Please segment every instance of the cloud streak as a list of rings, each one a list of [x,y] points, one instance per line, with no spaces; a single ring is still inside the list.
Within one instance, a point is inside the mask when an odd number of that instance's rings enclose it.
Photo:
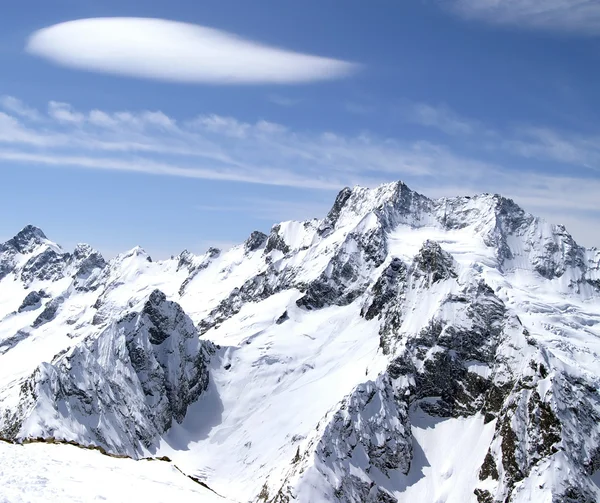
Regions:
[[[23,115],[0,112],[0,164],[6,169],[31,165],[57,169],[121,171],[148,175],[280,186],[317,191],[310,196],[315,204],[330,203],[331,193],[347,185],[373,186],[383,182],[401,179],[417,190],[434,197],[483,192],[500,192],[542,215],[547,214],[554,219],[562,211],[570,222],[578,222],[586,239],[600,243],[598,194],[600,190],[600,142],[596,138],[562,134],[545,128],[522,128],[503,134],[444,108],[439,113],[430,105],[426,116],[438,119],[425,122],[431,127],[446,130],[450,139],[479,146],[476,153],[464,154],[455,147],[424,141],[405,141],[366,134],[351,136],[328,132],[302,131],[264,120],[245,122],[232,117],[211,114],[178,120],[159,111],[138,111],[78,110],[66,103],[51,102],[45,114],[22,104],[31,114]],[[520,170],[511,163],[507,166],[485,160],[499,152],[527,163],[532,159],[551,160],[562,167],[553,171]],[[266,218],[272,214],[275,221],[280,203],[269,206],[262,205],[259,213]],[[304,208],[291,203],[281,210],[291,215],[304,214]],[[239,202],[226,211],[249,212]],[[479,124],[479,128],[448,126],[452,124]]]
[[[336,79],[348,76],[358,70],[359,65],[341,60],[299,53],[250,41],[226,32],[198,25],[160,19],[140,18],[91,18],[60,23],[34,32],[27,41],[26,50],[31,54],[41,57],[61,66],[90,71],[175,82],[211,84],[294,84]]]
[[[39,120],[40,114],[34,109],[26,105],[20,100],[12,96],[2,95],[4,96],[0,96],[0,108],[1,108],[10,113],[16,114],[18,116],[34,121]]]
[[[126,111],[110,112],[95,109],[83,113],[64,103],[50,102],[47,113],[41,122],[28,122],[0,112],[0,143],[6,147],[0,150],[0,158],[7,161],[57,166],[78,166],[85,168],[130,171],[151,174],[319,189],[334,190],[345,184],[378,182],[382,172],[394,177],[405,175],[423,176],[431,172],[440,154],[422,145],[405,145],[394,141],[365,136],[351,137],[328,132],[316,133],[293,131],[282,125],[264,120],[251,123],[215,114],[201,115],[189,120],[177,121],[161,112],[144,111],[135,113]]]
[[[545,127],[527,125],[515,127],[507,131],[493,129],[473,119],[461,116],[446,106],[436,107],[422,102],[403,106],[403,119],[408,122],[435,129],[453,137],[457,137],[466,144],[475,145],[481,149],[493,152],[503,152],[518,157],[565,164],[592,171],[600,172],[600,134],[590,135],[571,132],[564,132]]]
[[[570,33],[577,35],[595,36],[600,35],[600,2],[596,0],[451,0],[450,9],[457,14],[467,19],[483,21],[491,24],[513,26],[531,29]]]
[[[404,114],[408,121],[424,126],[436,128],[445,133],[451,135],[469,135],[474,133],[480,126],[474,121],[460,116],[447,107],[443,106],[434,106],[424,103],[415,103],[405,107]]]

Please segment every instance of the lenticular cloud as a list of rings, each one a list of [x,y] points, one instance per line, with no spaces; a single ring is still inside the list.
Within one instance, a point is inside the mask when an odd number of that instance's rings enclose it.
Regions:
[[[340,60],[298,53],[253,42],[222,31],[197,25],[158,19],[138,18],[91,18],[60,23],[34,32],[27,42],[26,51],[63,66],[92,71],[177,82],[224,84],[282,84],[303,83],[340,78],[350,74],[357,69],[357,65]]]

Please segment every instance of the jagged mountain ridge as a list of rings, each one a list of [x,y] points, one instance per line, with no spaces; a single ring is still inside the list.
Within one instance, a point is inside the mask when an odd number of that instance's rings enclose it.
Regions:
[[[176,303],[168,301],[162,292],[154,290],[139,313],[131,312],[112,324],[97,336],[88,337],[79,344],[59,354],[49,363],[42,363],[21,386],[20,401],[15,413],[4,420],[4,428],[12,438],[50,437],[75,441],[83,445],[99,445],[112,452],[136,457],[153,448],[154,441],[170,428],[174,420],[182,422],[189,404],[196,400],[208,385],[208,362],[214,349],[210,343],[200,340],[192,322]]]
[[[10,364],[0,375],[0,430],[14,438],[60,435],[81,442],[98,443],[115,452],[142,456],[146,450],[165,452],[235,501],[410,501],[417,490],[428,501],[531,501],[531,488],[550,471],[566,467],[577,476],[544,480],[542,493],[566,501],[595,501],[599,491],[593,477],[598,468],[598,373],[593,363],[598,347],[600,252],[579,247],[563,227],[553,226],[524,212],[510,200],[491,195],[431,200],[396,182],[374,189],[343,189],[325,219],[277,224],[268,235],[256,232],[242,245],[224,253],[214,249],[199,257],[186,252],[169,260],[154,263],[139,247],[106,263],[87,247],[87,266],[48,241],[41,231],[28,227],[0,248],[3,277],[0,283],[0,358],[15,360],[32,348],[39,348],[35,358]],[[37,367],[67,348],[74,354],[110,338],[118,321],[141,312],[155,288],[182,306],[204,338],[220,345],[209,361],[204,350],[208,381],[174,422],[141,435],[116,423],[127,435],[127,442],[103,442],[104,435],[67,428],[63,418],[52,428],[41,414],[34,429],[15,431],[15,417],[31,397],[23,383],[31,383]],[[415,478],[424,444],[431,450],[427,429],[419,426],[433,419],[432,433],[460,425],[471,428],[488,443],[472,454],[476,466],[460,475],[461,486],[452,488],[434,472]],[[50,249],[58,259],[37,259]],[[95,379],[104,372],[101,367],[88,369]],[[61,364],[62,373],[68,381],[72,368]],[[56,393],[47,402],[59,406]],[[86,358],[100,358],[94,348]],[[38,396],[32,402],[45,411]]]

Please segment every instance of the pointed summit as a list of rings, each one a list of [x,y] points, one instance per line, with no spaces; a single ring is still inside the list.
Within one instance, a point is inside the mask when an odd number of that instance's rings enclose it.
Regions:
[[[383,225],[387,227],[400,222],[411,223],[418,223],[422,216],[431,209],[432,201],[426,197],[412,190],[402,182],[402,180],[381,185],[375,188],[369,188],[357,186],[351,189],[347,187],[340,191],[329,213],[322,222],[318,232],[320,236],[327,236],[334,230],[356,222],[368,214],[373,212],[377,214]]]
[[[152,260],[148,253],[139,245],[131,249],[126,252],[117,255],[116,259],[120,261],[133,257],[140,257],[145,258],[147,262],[152,262]]]
[[[37,246],[41,244],[45,241],[47,241],[47,237],[41,229],[32,225],[28,225],[12,238],[5,243],[5,246],[13,248],[19,253],[29,253]]]
[[[16,236],[24,236],[33,237],[41,239],[47,239],[45,233],[39,228],[33,225],[29,224],[24,227]]]
[[[244,248],[247,253],[258,249],[264,245],[268,239],[267,235],[259,231],[254,230],[250,235],[244,244]]]

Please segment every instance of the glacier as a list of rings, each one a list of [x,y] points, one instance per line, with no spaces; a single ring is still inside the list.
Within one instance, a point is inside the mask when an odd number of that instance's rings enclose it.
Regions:
[[[600,501],[600,251],[579,246],[565,228],[527,213],[510,199],[491,194],[431,200],[397,181],[374,188],[343,188],[325,218],[275,224],[267,234],[254,230],[245,242],[228,250],[210,249],[200,256],[187,252],[156,262],[139,246],[108,261],[86,244],[67,252],[31,225],[0,246],[0,435],[7,480],[11,500],[28,501],[26,482],[9,474],[23,464],[26,451],[35,469],[44,470],[36,456],[51,456],[55,466],[74,467],[70,457],[86,456],[91,464],[140,467],[146,457],[167,457],[182,477],[172,496],[183,501],[199,500],[194,490],[184,495],[190,476],[213,490],[211,498],[235,502],[430,502],[523,503]],[[55,482],[35,488],[40,499],[56,490]]]

